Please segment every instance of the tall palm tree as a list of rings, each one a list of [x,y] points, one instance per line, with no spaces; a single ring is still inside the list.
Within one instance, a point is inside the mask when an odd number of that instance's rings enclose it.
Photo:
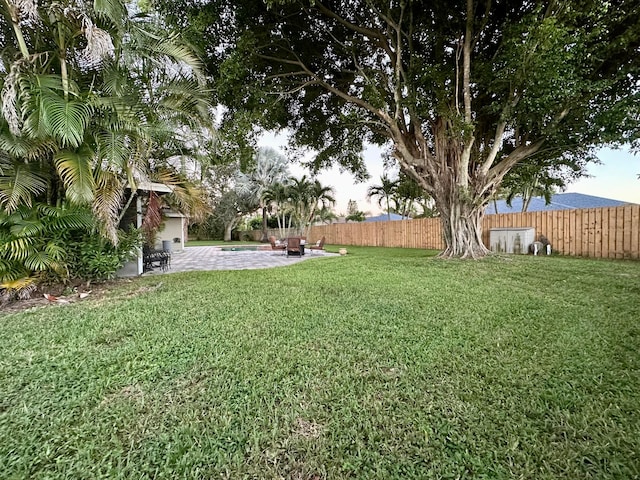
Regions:
[[[262,199],[267,208],[272,208],[275,212],[277,220],[280,238],[286,237],[285,229],[291,229],[294,209],[292,203],[292,197],[293,193],[289,182],[286,183],[277,183],[266,189],[263,193]],[[288,227],[286,223],[287,215],[289,219]]]
[[[241,173],[236,180],[236,187],[239,193],[254,199],[262,213],[262,237],[261,241],[268,242],[267,233],[267,204],[264,200],[264,195],[266,191],[275,185],[283,183],[289,178],[289,172],[286,158],[275,150],[270,148],[260,148],[255,157],[255,167],[247,173]]]
[[[289,189],[290,201],[293,208],[293,214],[296,227],[301,235],[303,234],[304,225],[311,201],[312,181],[304,174],[301,178],[292,178]]]
[[[382,183],[378,185],[371,185],[368,189],[367,194],[367,198],[378,197],[378,204],[381,208],[383,200],[385,201],[388,218],[390,221],[391,208],[390,203],[398,185],[398,180],[392,180],[385,174],[380,177]]]
[[[317,210],[335,204],[334,191],[332,187],[324,186],[316,179],[310,179],[304,174],[301,178],[292,178],[288,190],[288,195],[289,203],[292,208],[292,213],[295,219],[296,225],[301,235],[308,236],[309,231]]]

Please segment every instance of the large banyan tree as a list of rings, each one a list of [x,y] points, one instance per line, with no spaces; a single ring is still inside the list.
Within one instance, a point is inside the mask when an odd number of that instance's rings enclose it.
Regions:
[[[632,141],[637,136],[640,53],[640,8],[635,0],[599,1],[584,0],[546,1],[480,0],[413,1],[409,0],[289,0],[197,1],[183,0],[166,5],[180,13],[172,16],[205,42],[209,65],[218,76],[218,100],[230,105],[231,115],[247,108],[261,112],[271,123],[290,128],[296,143],[317,149],[316,168],[336,161],[355,170],[362,167],[360,153],[364,141],[389,145],[402,171],[415,179],[434,200],[441,217],[446,247],[443,256],[479,258],[488,252],[481,239],[481,222],[484,209],[506,174],[521,162],[563,162],[588,157],[596,146]]]

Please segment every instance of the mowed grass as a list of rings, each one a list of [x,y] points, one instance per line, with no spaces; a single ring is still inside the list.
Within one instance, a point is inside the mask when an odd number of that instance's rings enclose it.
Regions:
[[[0,465],[2,478],[77,478],[434,479],[438,478],[535,479],[628,479],[640,477],[640,263],[551,257],[493,258],[479,262],[438,260],[422,250],[349,248],[349,256],[311,260],[280,269],[189,273],[143,278],[116,289],[109,297],[63,307],[53,307],[4,316],[0,325]]]

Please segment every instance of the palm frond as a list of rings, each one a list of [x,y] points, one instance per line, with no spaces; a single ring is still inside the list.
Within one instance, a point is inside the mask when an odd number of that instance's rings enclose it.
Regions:
[[[47,229],[52,232],[77,229],[75,230],[87,230],[93,228],[95,225],[95,218],[89,210],[83,208],[81,209],[75,209],[61,209],[58,214],[47,219]]]
[[[0,287],[16,293],[19,298],[24,299],[29,298],[30,294],[36,289],[35,278],[31,276],[22,276],[26,273],[20,269],[13,271],[8,267],[5,269],[1,261],[0,263],[0,280],[4,282],[0,284]]]
[[[91,111],[87,103],[75,100],[66,100],[51,91],[42,91],[41,96],[42,120],[49,133],[60,142],[63,147],[69,147],[76,148],[82,143],[86,129],[89,123],[91,115]]]
[[[131,34],[135,37],[137,46],[140,52],[144,54],[147,59],[165,68],[167,61],[183,64],[189,68],[199,83],[205,84],[202,62],[194,52],[193,48],[183,42],[175,35],[167,37],[166,32],[156,34],[148,29],[143,28],[139,25],[132,25]]]
[[[112,66],[114,67],[103,69],[103,75],[102,92],[108,97],[113,96],[114,98],[118,98],[124,96],[129,82],[126,72],[116,66]]]
[[[23,132],[32,138],[43,139],[51,137],[57,141],[61,141],[60,132],[53,127],[61,128],[60,118],[65,118],[64,113],[68,116],[83,108],[79,107],[83,103],[79,100],[73,100],[69,102],[59,95],[65,92],[77,97],[80,88],[74,81],[68,81],[66,91],[63,86],[62,77],[58,75],[35,74],[24,78],[21,88],[22,116],[24,120]],[[67,103],[71,103],[71,112],[66,112]],[[90,110],[90,104],[88,103],[83,107]],[[86,115],[84,120],[88,121],[90,115]],[[69,138],[61,138],[66,142]],[[55,125],[51,122],[58,121]]]
[[[45,191],[47,187],[47,179],[44,173],[39,170],[38,166],[19,162],[13,162],[0,169],[0,207],[8,212],[14,211],[19,205],[24,204],[31,206],[33,197]]]
[[[42,203],[36,205],[35,210],[26,208],[18,209],[17,213],[21,214],[23,218],[28,218],[31,216],[36,215],[39,217],[49,217],[56,218],[64,215],[65,209],[61,207],[56,206]]]
[[[197,115],[200,124],[209,120],[209,113],[211,105],[209,100],[211,92],[194,81],[173,81],[169,82],[163,87],[159,89],[158,94],[161,98],[159,106],[179,114],[185,114],[190,116]]]
[[[125,171],[127,162],[131,155],[131,150],[127,141],[126,135],[114,130],[115,131],[98,131],[94,136],[96,140],[97,154],[97,158],[98,164],[116,167]]]
[[[98,174],[96,180],[96,189],[95,198],[92,207],[93,212],[98,220],[99,227],[103,235],[111,241],[114,245],[118,245],[118,237],[117,232],[119,215],[125,190],[123,183],[118,175],[112,172],[105,170],[101,170]]]
[[[91,166],[91,159],[92,155],[88,148],[85,147],[76,152],[65,150],[59,151],[54,157],[54,162],[58,173],[64,184],[68,198],[73,202],[78,204],[89,203],[93,200],[94,196],[95,184],[93,176],[93,170]]]
[[[32,137],[25,135],[15,137],[5,128],[6,124],[0,126],[0,151],[4,151],[10,156],[16,158],[25,159],[31,161],[49,156],[54,152],[56,147],[55,142],[50,139]],[[23,130],[27,131],[27,121]]]
[[[2,252],[6,259],[22,262],[27,258],[35,245],[36,241],[33,237],[22,237],[20,238],[13,238],[0,247],[0,252]]]
[[[147,117],[148,116],[144,109],[139,103],[140,99],[125,96],[117,97],[96,96],[90,99],[91,107],[99,113],[94,120],[98,127],[107,130],[117,131],[121,133],[128,133],[142,137],[149,137]]]
[[[56,262],[60,261],[64,258],[66,254],[66,250],[58,244],[53,242],[48,242],[45,248],[45,252],[49,258]]]
[[[12,225],[9,230],[12,235],[17,238],[21,238],[25,237],[30,238],[34,237],[42,232],[46,230],[46,226],[43,222],[38,219],[23,219],[23,220]]]
[[[31,83],[31,88],[36,92],[49,90],[55,92],[63,92],[64,90],[62,83],[62,77],[58,74],[40,74],[32,74],[29,80]],[[70,93],[77,94],[78,90],[78,85],[74,82],[69,82]]]
[[[34,251],[32,250],[26,258],[24,258],[23,262],[26,267],[31,270],[35,271],[45,270],[51,267],[52,259],[48,256],[46,252],[39,250]]]
[[[212,212],[208,202],[206,192],[201,188],[190,182],[186,181],[173,184],[173,191],[164,198],[165,202],[178,211],[189,216],[196,221],[201,221]]]
[[[159,196],[154,192],[150,190],[146,213],[142,223],[142,230],[145,234],[148,243],[150,243],[162,222],[162,216],[161,212],[162,206]]]
[[[120,29],[123,27],[128,15],[126,6],[121,0],[94,0],[93,5],[93,9],[100,18],[108,21]]]

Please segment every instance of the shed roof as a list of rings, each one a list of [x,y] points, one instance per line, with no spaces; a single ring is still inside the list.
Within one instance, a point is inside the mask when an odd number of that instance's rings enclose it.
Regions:
[[[153,182],[139,182],[137,186],[137,191],[153,191],[157,193],[173,193],[174,187],[166,185],[161,183]],[[126,188],[130,189],[131,187],[128,183]]]

